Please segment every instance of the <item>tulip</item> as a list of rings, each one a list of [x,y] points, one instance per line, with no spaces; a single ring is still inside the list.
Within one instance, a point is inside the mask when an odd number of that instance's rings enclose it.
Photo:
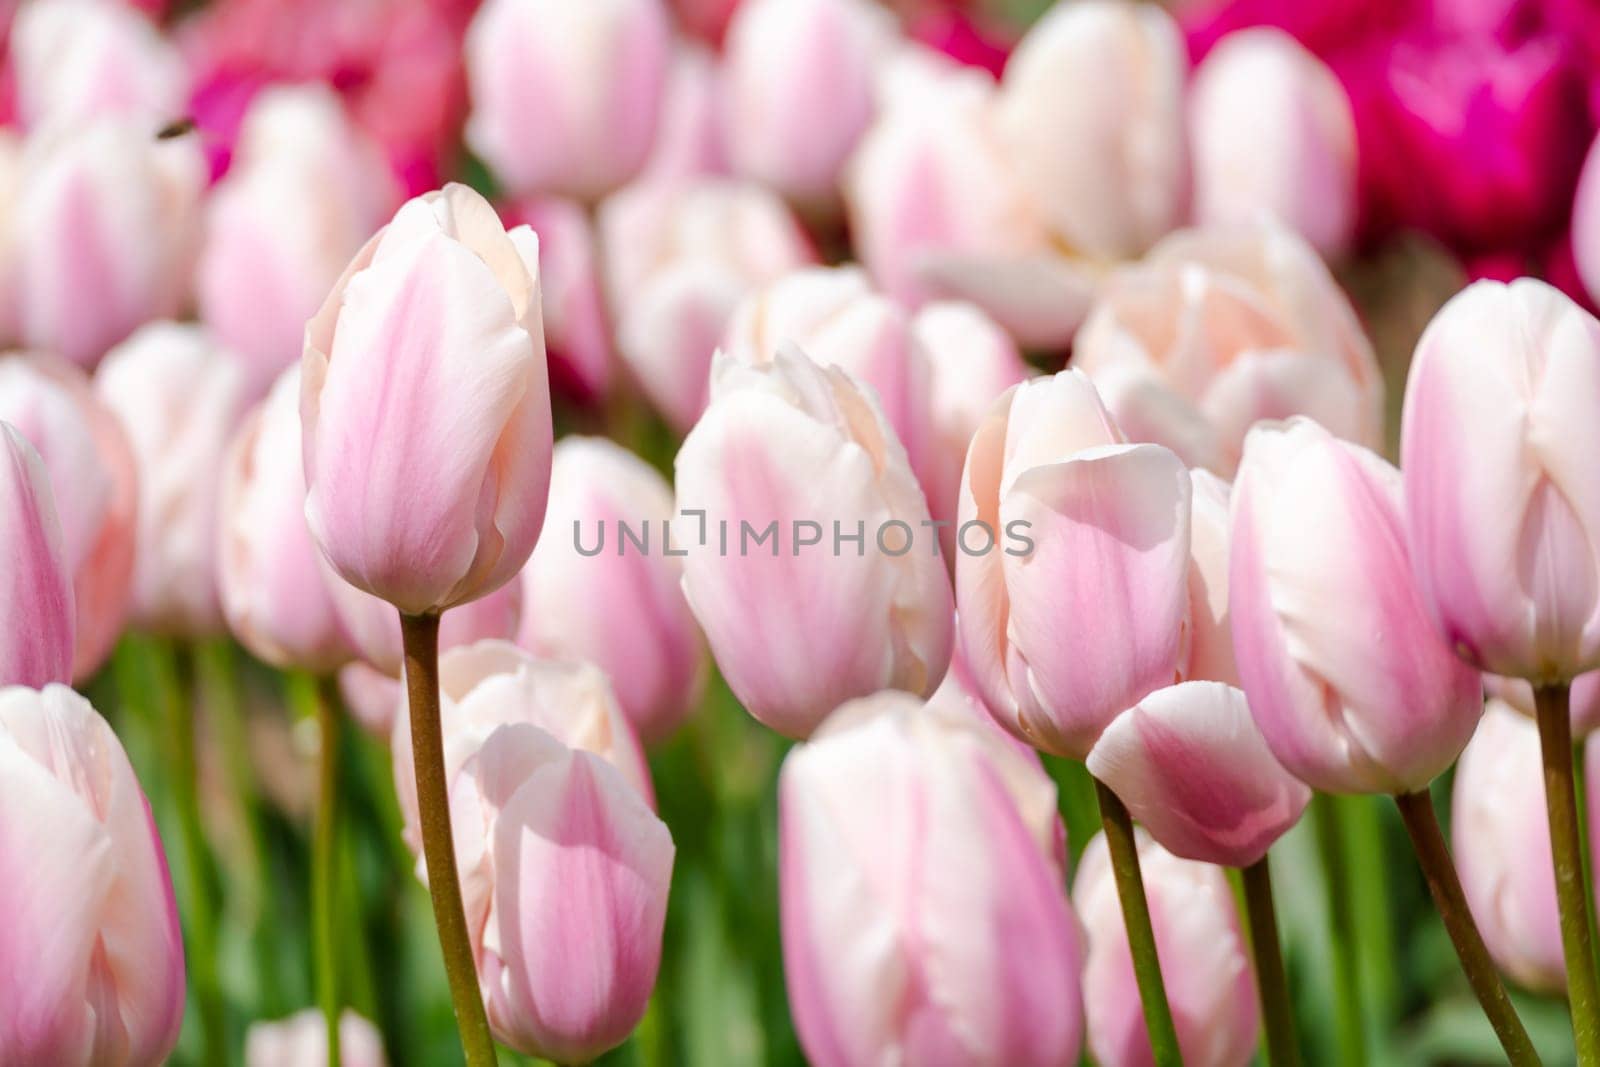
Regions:
[[[735,14],[728,30],[724,54],[728,103],[729,148],[735,172],[775,189],[783,196],[814,211],[829,211],[837,195],[841,172],[874,113],[873,84],[876,68],[896,34],[892,16],[867,0],[746,0]]]
[[[1082,1041],[1080,974],[1083,936],[1063,889],[1061,834],[1053,784],[1035,757],[1020,751],[968,710],[899,693],[884,693],[847,703],[785,760],[779,783],[779,865],[782,942],[790,1006],[802,1047],[811,1062],[833,1066],[902,1063],[1053,1066],[1077,1061]]]
[[[465,57],[472,103],[466,131],[467,142],[514,194],[544,193],[593,200],[621,185],[640,172],[654,141],[670,58],[670,26],[661,0],[594,0],[576,5],[563,0],[490,0],[475,15],[465,37]]]
[[[1139,830],[1138,849],[1167,994],[1175,1021],[1184,1062],[1191,1067],[1231,1067],[1251,1061],[1260,1024],[1254,977],[1228,881],[1220,868],[1174,856]],[[1095,836],[1080,859],[1071,895],[1089,936],[1083,982],[1088,1047],[1095,1062],[1103,1067],[1132,1067],[1153,1062],[1104,834]]]
[[[280,1021],[252,1023],[245,1033],[244,1067],[326,1067],[328,1061],[327,1034],[322,1013],[309,1008]],[[342,1067],[386,1067],[382,1036],[370,1021],[346,1009],[338,1022],[340,1060]]]
[[[507,234],[487,202],[464,186],[452,185],[408,202],[358,254],[307,329],[301,409],[308,494],[307,515],[315,542],[343,579],[413,615],[436,612],[482,596],[515,577],[537,541],[545,507],[552,435],[537,269],[538,239],[522,226]]]
[[[672,531],[684,558],[684,588],[728,685],[753,716],[782,734],[802,738],[844,700],[891,688],[926,696],[938,685],[950,660],[953,610],[947,574],[935,551],[928,511],[905,454],[873,396],[845,372],[813,363],[789,346],[755,367],[722,357],[713,368],[712,404],[683,444],[676,461],[678,519]]]
[[[1248,228],[1187,231],[1165,239],[1144,262],[1109,281],[1074,344],[1074,363],[1094,380],[1118,422],[1131,438],[1166,445],[1191,464],[1231,476],[1250,427],[1260,421],[1309,414],[1338,435],[1374,448],[1382,442],[1383,386],[1375,357],[1351,305],[1313,249],[1293,232],[1269,223]]]
[[[71,675],[73,681],[85,680],[103,664],[124,626],[132,587],[138,486],[134,455],[121,422],[96,396],[85,373],[60,358],[32,354],[0,356],[0,419],[11,423],[41,455],[61,526],[62,563],[72,580],[76,634]]]
[[[598,263],[597,237],[586,211],[576,202],[546,198],[517,201],[507,213],[508,220],[529,225],[539,238],[538,257],[541,307],[553,389],[591,401],[605,393],[612,379],[612,347]]]
[[[342,626],[363,661],[391,678],[397,678],[402,674],[403,646],[401,627],[396,613],[388,603],[333,577],[330,584],[334,602]],[[521,582],[513,581],[477,599],[450,610],[442,616],[439,640],[441,651],[485,639],[510,639],[516,635],[522,619],[523,590]]]
[[[6,519],[0,527],[0,556],[8,561],[0,580],[0,611],[9,622],[0,638],[0,686],[21,685],[35,687],[70,680],[74,645],[74,609],[70,573],[65,564],[62,534],[46,467],[27,439],[8,423],[0,422],[0,512]]]
[[[1581,282],[1591,301],[1600,304],[1600,136],[1597,136],[1586,157],[1575,196],[1571,227],[1571,244]]]
[[[1200,225],[1239,224],[1265,217],[1277,219],[1300,234],[1324,256],[1339,256],[1349,247],[1356,217],[1356,132],[1349,99],[1335,76],[1321,61],[1280,30],[1262,28],[1231,34],[1212,50],[1196,72],[1191,93],[1189,119],[1194,155],[1195,215]]]
[[[742,0],[672,0],[673,10],[684,29],[713,43],[720,42],[730,20]]]
[[[1184,625],[1188,610],[1191,483],[1181,461],[1164,447],[1126,444],[1088,379],[1076,370],[1019,384],[993,405],[970,445],[961,493],[955,578],[963,646],[989,707],[1008,730],[1045,752],[1082,759],[1113,718],[1151,692],[1174,681],[1184,660]]]
[[[18,321],[22,341],[31,347],[55,352],[87,368],[147,320],[174,315],[181,309],[196,242],[204,168],[191,138],[156,140],[143,124],[106,119],[38,134],[26,147],[10,219]]]
[[[165,1062],[177,1041],[185,1000],[184,955],[177,913],[163,849],[149,807],[117,736],[86,700],[62,685],[36,690],[19,687],[0,690],[0,836],[7,873],[0,881],[0,910],[8,924],[0,952],[0,1062],[20,1064],[94,1064],[139,1065]]]
[[[252,395],[261,395],[287,366],[299,362],[306,322],[315,314],[350,259],[395,207],[398,190],[377,145],[350,121],[332,88],[308,85],[270,88],[255,97],[246,113],[229,172],[217,185],[207,205],[207,235],[198,266],[197,287],[200,315],[221,342],[239,354],[251,375]]]
[[[403,706],[403,697],[398,679],[358,660],[342,667],[337,673],[337,684],[342,704],[359,725],[375,738],[386,743],[393,735],[398,710]]]
[[[1572,734],[1576,737],[1583,737],[1600,728],[1600,672],[1590,672],[1579,676],[1572,683],[1570,697],[1570,714]],[[1536,716],[1536,701],[1533,688],[1526,679],[1484,675],[1484,687],[1489,695],[1502,701],[1515,711],[1532,719]]]
[[[639,180],[648,182],[667,181],[702,176],[730,174],[731,165],[728,159],[725,96],[722,71],[716,55],[704,47],[681,42],[675,45],[667,78],[656,138]]]
[[[197,637],[219,632],[225,625],[216,585],[220,486],[227,445],[246,407],[245,374],[232,354],[220,348],[197,326],[158,322],[147,325],[110,353],[94,379],[99,399],[126,427],[138,471],[136,551],[130,621],[139,627],[174,636]]]
[[[118,115],[145,120],[153,128],[182,114],[187,87],[183,61],[175,48],[149,19],[125,4],[104,0],[31,0],[16,9],[9,42],[18,112],[28,126],[35,129],[54,124],[73,124],[101,116]]]
[[[698,704],[705,680],[705,643],[681,590],[682,565],[664,541],[651,541],[652,527],[663,538],[675,505],[671,486],[653,468],[625,449],[604,438],[567,437],[555,446],[546,535],[523,570],[524,612],[517,642],[541,657],[593,662],[609,677],[623,712],[646,742],[664,739]],[[624,527],[645,538],[644,546],[625,540]]]
[[[217,584],[222,606],[232,633],[256,656],[277,667],[327,674],[355,655],[339,619],[329,583],[336,581],[311,539],[305,516],[305,482],[301,451],[299,367],[291,367],[279,377],[266,401],[250,415],[230,444],[221,477]]]
[[[759,185],[731,180],[705,179],[678,183],[652,183],[633,187],[607,200],[601,211],[600,224],[611,304],[616,310],[618,350],[652,402],[674,427],[686,431],[704,410],[708,397],[711,359],[737,306],[751,291],[815,260],[805,234],[782,200]]]

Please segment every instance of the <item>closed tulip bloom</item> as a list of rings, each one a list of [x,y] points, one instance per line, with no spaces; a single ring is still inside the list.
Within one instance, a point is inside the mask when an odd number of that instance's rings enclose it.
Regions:
[[[1192,487],[1179,457],[1156,445],[1127,445],[1086,377],[1073,369],[1051,377],[1021,383],[995,403],[972,440],[962,481],[955,576],[963,647],[985,699],[998,719],[1018,737],[1051,754],[1083,759],[1110,720],[1151,692],[1176,681],[1185,656]]]
[[[301,359],[306,321],[315,314],[350,259],[391,214],[400,194],[379,148],[349,120],[335,91],[323,85],[272,87],[255,96],[245,116],[230,168],[207,202],[207,230],[196,279],[200,315],[220,341],[238,353],[249,371],[253,395],[262,395],[283,370]]]
[[[726,97],[723,72],[717,55],[705,47],[680,40],[674,44],[655,141],[639,180],[657,181],[732,173],[727,146]]]
[[[875,71],[895,37],[893,15],[867,0],[746,0],[733,17],[724,47],[729,147],[735,172],[769,186],[791,200],[817,211],[829,211],[837,196],[841,171],[873,116]]]
[[[1356,130],[1348,96],[1331,70],[1287,34],[1271,27],[1228,34],[1207,56],[1196,71],[1189,104],[1189,124],[1193,149],[1195,216],[1200,225],[1237,224],[1272,217],[1296,231],[1325,256],[1338,256],[1348,249],[1356,223]]]
[[[61,530],[62,563],[72,581],[76,636],[71,679],[78,682],[90,676],[105,662],[125,623],[132,588],[138,489],[134,455],[121,421],[96,397],[87,374],[63,359],[35,354],[14,353],[0,358],[0,421],[8,421],[39,452],[49,481]]]
[[[305,1009],[285,1019],[273,1022],[253,1022],[245,1032],[244,1067],[327,1067],[327,1032],[324,1016],[319,1009]],[[385,1067],[387,1061],[384,1054],[382,1036],[370,1021],[347,1009],[341,1015],[338,1023],[340,1060],[342,1067]]]
[[[1524,278],[1509,285],[1479,281],[1452,299],[1434,318],[1418,344],[1405,397],[1401,439],[1413,564],[1430,612],[1448,644],[1471,663],[1494,673],[1545,682],[1564,681],[1600,665],[1600,481],[1593,476],[1592,458],[1600,447],[1600,429],[1586,401],[1600,393],[1600,323],[1559,291],[1542,282]]]
[[[791,346],[757,367],[724,358],[713,369],[712,403],[683,445],[676,460],[677,509],[706,513],[703,527],[689,515],[674,522],[674,541],[686,551],[684,589],[726,680],[752,716],[783,734],[802,738],[843,701],[891,687],[926,696],[938,685],[949,663],[952,640],[952,601],[947,571],[934,550],[928,508],[900,445],[871,392],[839,368],[818,366]]]
[[[1055,788],[1039,764],[968,710],[899,693],[883,693],[843,705],[809,742],[794,749],[784,763],[779,786],[780,907],[787,993],[801,1044],[810,1062],[829,1067],[898,1063],[1040,1067],[1076,1062],[1082,1043],[1080,1004],[1083,936],[1064,892]]]
[[[466,36],[464,53],[472,105],[466,128],[467,143],[483,158],[506,188],[517,195],[539,193],[593,200],[625,183],[642,169],[656,135],[670,58],[670,24],[661,0],[594,0],[576,5],[563,0],[489,0],[474,16]]]
[[[1257,1045],[1260,1017],[1253,970],[1229,882],[1220,867],[1175,857],[1140,830],[1136,832],[1142,875],[1165,986],[1184,1062],[1192,1067],[1239,1067],[1250,1062]],[[1080,859],[1071,898],[1089,935],[1083,979],[1085,1019],[1089,1052],[1100,1067],[1139,1067],[1153,1062],[1109,854],[1103,834],[1095,836]]]
[[[107,115],[123,115],[144,120],[153,128],[182,114],[188,82],[180,54],[151,20],[129,5],[111,0],[32,0],[16,9],[10,32],[10,54],[16,81],[17,108],[24,122],[34,129],[56,123],[69,124]]]
[[[301,409],[308,490],[307,515],[315,541],[344,580],[412,614],[437,612],[485,595],[517,575],[539,537],[548,485],[552,431],[538,280],[538,241],[522,226],[508,234],[487,202],[466,187],[453,184],[408,202],[358,254],[307,329]]]
[[[1480,676],[1456,658],[1431,625],[1408,558],[1400,472],[1368,450],[1336,438],[1307,418],[1252,430],[1234,492],[1229,588],[1235,658],[1252,713],[1274,754],[1292,773],[1317,789],[1342,793],[1416,793],[1452,763],[1471,735],[1481,712]]]
[[[323,673],[334,670],[355,655],[336,610],[330,583],[337,581],[311,539],[305,516],[305,484],[301,450],[299,367],[291,367],[279,377],[266,401],[249,416],[230,445],[222,474],[217,579],[222,606],[232,633],[256,656],[277,667]]]
[[[1205,470],[1190,470],[1191,487],[1190,560],[1187,583],[1189,604],[1187,661],[1181,673],[1183,679],[1223,682],[1236,688],[1240,683],[1234,654],[1228,584],[1231,526],[1231,485]]]
[[[598,665],[610,679],[623,712],[646,742],[665,738],[697,706],[705,678],[705,645],[681,588],[682,565],[664,537],[675,508],[672,488],[662,476],[641,459],[605,438],[567,437],[555,446],[547,530],[523,571],[524,611],[517,642],[542,657],[586,661]],[[625,540],[624,528],[644,538],[644,546]]]
[[[527,224],[538,237],[539,281],[542,313],[552,389],[588,402],[606,393],[613,373],[612,346],[598,262],[597,236],[586,209],[580,203],[551,197],[519,200],[505,212],[509,220]]]
[[[36,687],[70,680],[74,645],[74,606],[70,576],[65,564],[61,530],[46,469],[37,452],[21,434],[8,423],[0,422],[0,530],[0,557],[6,564],[0,575],[0,609],[9,621],[0,637],[0,686],[22,685]]]
[[[29,347],[53,351],[87,368],[144,322],[178,314],[184,301],[196,246],[205,166],[192,138],[155,139],[146,125],[128,120],[105,119],[44,132],[29,141],[21,165],[22,176],[11,212],[11,236],[16,274],[16,304],[21,338]]]
[[[0,880],[0,907],[8,926],[0,950],[0,1060],[9,1064],[94,1065],[146,1065],[164,1062],[176,1043],[185,1003],[184,957],[179,922],[163,849],[146,799],[115,733],[82,697],[61,685],[37,690],[19,687],[0,690],[0,862],[8,874]]]

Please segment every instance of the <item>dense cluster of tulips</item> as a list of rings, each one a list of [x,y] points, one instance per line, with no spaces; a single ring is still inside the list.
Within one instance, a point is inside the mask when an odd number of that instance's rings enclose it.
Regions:
[[[1600,727],[1600,318],[1600,146],[1582,163],[1600,103],[1600,19],[1574,0],[994,4],[863,0],[227,0],[198,5],[28,0],[8,16],[0,96],[0,1066],[435,1063],[811,1063],[823,1067],[1134,1067],[1495,1062],[1600,1065],[1600,1005],[1586,736]],[[1343,282],[1399,240],[1444,267],[1453,296],[1429,302],[1398,353],[1382,351]],[[1395,1036],[1455,990],[1477,999],[1440,1045]],[[1403,998],[1383,966],[1432,941],[1455,954]]]

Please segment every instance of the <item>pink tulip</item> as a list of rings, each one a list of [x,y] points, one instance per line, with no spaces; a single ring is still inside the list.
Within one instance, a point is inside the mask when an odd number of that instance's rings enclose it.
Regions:
[[[403,644],[399,619],[391,604],[350,585],[335,576],[330,576],[330,589],[343,628],[363,661],[393,680],[402,676]],[[439,643],[441,651],[491,638],[509,640],[517,634],[522,618],[523,591],[521,582],[513,581],[475,600],[451,609],[441,617]]]
[[[197,239],[203,164],[191,138],[157,140],[143,123],[106,119],[40,133],[27,146],[10,218],[16,281],[16,306],[21,337],[28,346],[58,353],[87,368],[145,321],[176,314],[183,304]]]
[[[713,369],[712,403],[683,445],[676,460],[678,518],[672,527],[675,545],[686,552],[684,589],[731,689],[755,718],[787,736],[804,737],[835,707],[849,699],[892,687],[925,696],[937,686],[949,662],[952,639],[952,595],[926,504],[902,448],[872,394],[839,368],[818,366],[793,347],[780,349],[771,361],[753,367],[724,357]]]
[[[1600,728],[1600,670],[1580,675],[1573,680],[1570,693],[1571,728],[1574,737],[1583,737]],[[1484,685],[1487,694],[1503,702],[1514,710],[1532,719],[1536,717],[1536,705],[1532,686],[1527,680],[1485,674]]]
[[[400,680],[360,660],[342,666],[337,675],[337,685],[343,705],[353,719],[375,739],[387,743],[394,733],[396,717],[405,706],[406,698],[402,692]]]
[[[728,159],[726,104],[723,73],[717,56],[706,48],[680,41],[674,47],[654,142],[639,181],[665,181],[702,176],[730,174],[731,165]]]
[[[716,179],[638,184],[605,201],[600,222],[611,305],[616,310],[619,351],[648,397],[674,427],[687,431],[704,409],[708,398],[711,359],[739,302],[757,288],[814,261],[814,252],[798,223],[778,196],[754,183]]]
[[[398,190],[378,147],[346,115],[338,97],[326,86],[307,85],[271,88],[256,96],[246,114],[229,172],[216,187],[207,205],[207,234],[198,267],[197,288],[201,316],[221,342],[242,356],[250,375],[253,396],[262,395],[285,368],[300,361],[306,322],[315,314],[350,259],[389,216],[398,201]]]
[[[96,396],[87,376],[74,365],[55,357],[18,353],[0,358],[0,419],[11,423],[41,455],[61,526],[62,563],[72,580],[76,634],[71,673],[74,681],[86,679],[102,665],[123,629],[132,589],[138,490],[134,456],[121,422]]]
[[[1185,231],[1163,241],[1142,264],[1109,280],[1074,345],[1074,363],[1094,380],[1119,424],[1131,438],[1166,445],[1191,464],[1231,476],[1250,427],[1260,421],[1308,414],[1340,436],[1374,448],[1382,442],[1383,385],[1373,351],[1348,300],[1314,250],[1298,235],[1273,223],[1243,228]]]
[[[249,416],[230,445],[222,473],[217,583],[222,606],[231,631],[253,654],[276,667],[329,673],[355,655],[336,610],[330,583],[337,582],[312,540],[305,516],[305,478],[301,456],[300,369],[293,365],[279,377],[266,401]]]
[[[1188,574],[1188,641],[1187,662],[1180,672],[1183,679],[1221,682],[1236,688],[1240,685],[1235,658],[1229,604],[1228,576],[1230,563],[1231,505],[1231,486],[1207,471],[1191,470],[1190,560]]]
[[[605,394],[613,376],[612,345],[599,268],[599,248],[594,228],[583,205],[570,201],[545,198],[520,200],[504,212],[509,222],[528,225],[538,237],[538,278],[552,389],[584,401],[593,401]]]
[[[327,1025],[320,1009],[306,1009],[280,1021],[251,1023],[245,1034],[245,1067],[327,1067]],[[339,1047],[341,1067],[386,1067],[382,1036],[370,1021],[346,1009],[339,1018]]]
[[[1054,754],[1083,758],[1112,718],[1153,691],[1174,682],[1185,660],[1184,631],[1188,608],[1191,490],[1189,475],[1176,455],[1159,446],[1126,444],[1086,376],[1071,370],[1018,385],[993,406],[972,441],[963,478],[955,575],[963,647],[989,707],[1007,729],[1034,746]]]
[[[562,0],[489,0],[474,17],[464,45],[472,104],[466,135],[468,142],[513,194],[550,194],[594,200],[634,177],[644,164],[655,138],[670,58],[670,27],[661,0],[596,0],[575,4]]]
[[[1209,53],[1196,72],[1189,105],[1189,125],[1193,141],[1196,220],[1202,225],[1237,224],[1272,217],[1299,233],[1324,255],[1340,256],[1350,245],[1356,221],[1356,132],[1349,99],[1332,71],[1285,33],[1265,27],[1231,34]]]
[[[1480,281],[1456,296],[1435,316],[1416,348],[1405,399],[1401,441],[1413,565],[1432,618],[1455,652],[1483,670],[1545,682],[1566,680],[1600,665],[1600,483],[1591,474],[1592,458],[1600,447],[1600,429],[1585,400],[1600,393],[1600,323],[1567,297],[1542,282],[1527,279],[1510,285]]]
[[[163,849],[144,795],[115,733],[82,697],[61,685],[36,690],[18,687],[0,692],[0,868],[0,911],[8,923],[0,951],[0,1063],[144,1065],[164,1062],[176,1043],[185,1000],[184,958],[179,922]]]
[[[1142,831],[1137,831],[1140,862],[1166,990],[1184,1061],[1190,1067],[1233,1067],[1250,1062],[1257,1043],[1260,1020],[1254,976],[1231,889],[1221,868],[1173,856]],[[1103,1067],[1140,1067],[1153,1061],[1104,835],[1094,837],[1080,860],[1071,898],[1089,934],[1083,983],[1088,1045],[1095,1062]]]
[[[1481,712],[1480,676],[1459,661],[1431,627],[1408,557],[1400,472],[1369,451],[1340,440],[1307,418],[1260,426],[1250,433],[1234,494],[1229,586],[1235,657],[1252,712],[1274,755],[1295,775],[1320,790],[1345,793],[1401,793],[1421,790],[1452,763],[1470,737]]]
[[[239,362],[196,326],[159,322],[147,325],[108,355],[94,380],[100,401],[119,417],[127,431],[138,471],[136,553],[130,621],[141,628],[178,636],[203,636],[223,630],[224,620],[217,590],[216,566],[221,482],[227,445],[247,407],[245,377]]]
[[[0,528],[0,557],[8,561],[0,580],[0,611],[9,622],[0,635],[0,686],[24,685],[34,687],[70,680],[74,643],[74,607],[71,584],[62,546],[63,538],[46,467],[27,439],[8,423],[0,422],[0,514],[6,516]]]
[[[780,906],[788,998],[802,1046],[810,1062],[831,1067],[895,1063],[1043,1066],[1076,1062],[1083,1038],[1079,1006],[1083,935],[1064,893],[1054,786],[1040,765],[967,710],[885,692],[841,707],[809,742],[794,749],[784,763],[779,789]]]
[[[176,49],[162,36],[156,24],[129,6],[112,0],[32,0],[19,6],[10,30],[10,54],[16,81],[17,108],[23,121],[31,128],[77,123],[100,116],[123,115],[145,121],[153,128],[182,115],[187,85],[183,63]]]
[[[1597,136],[1586,157],[1577,188],[1573,208],[1570,240],[1578,271],[1584,289],[1593,303],[1600,303],[1600,136]]]
[[[518,643],[542,657],[593,662],[609,677],[623,712],[646,742],[664,739],[697,706],[705,678],[705,645],[681,589],[682,563],[660,538],[675,509],[672,487],[644,461],[605,438],[567,437],[555,446],[547,530],[523,571],[524,609]],[[645,547],[625,539],[624,527],[647,540]]]
[[[308,494],[307,515],[315,541],[343,579],[409,613],[437,612],[482,596],[516,576],[539,538],[548,484],[552,431],[540,304],[537,238],[524,226],[507,233],[486,201],[464,186],[454,184],[408,202],[358,254],[307,329],[301,409]]]
[[[1311,791],[1276,761],[1253,720],[1243,691],[1219,682],[1192,681],[1160,689],[1117,717],[1106,729],[1087,758],[1088,771],[1116,793],[1136,820],[1167,850],[1182,858],[1225,866],[1247,867],[1263,859],[1271,845],[1296,823],[1311,798]]]
[[[689,32],[714,43],[720,42],[730,20],[742,0],[672,0],[672,7],[682,27]]]
[[[732,18],[725,45],[726,90],[729,103],[729,145],[735,172],[769,186],[796,203],[817,211],[830,211],[837,194],[841,172],[874,113],[873,84],[876,68],[895,36],[893,16],[867,0],[746,0]]]

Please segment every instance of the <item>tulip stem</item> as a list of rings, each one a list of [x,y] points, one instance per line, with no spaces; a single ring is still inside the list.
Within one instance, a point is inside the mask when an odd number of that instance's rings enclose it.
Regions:
[[[1600,979],[1597,975],[1589,917],[1591,892],[1585,877],[1574,778],[1574,759],[1570,717],[1570,690],[1567,683],[1535,687],[1536,710],[1541,746],[1544,785],[1575,1043],[1579,1067],[1600,1066]]]
[[[419,811],[429,890],[453,1004],[468,1067],[495,1067],[497,1059],[479,988],[475,961],[467,929],[455,857],[443,752],[438,665],[439,615],[401,615],[404,661]]]
[[[1268,856],[1241,870],[1251,947],[1255,965],[1258,993],[1263,1014],[1268,1067],[1298,1067],[1300,1058],[1296,1042],[1293,1014],[1278,934]]]
[[[1159,1067],[1181,1067],[1183,1060],[1172,1015],[1167,999],[1131,818],[1125,806],[1113,791],[1099,779],[1095,779],[1095,787],[1125,926],[1154,1062]]]
[[[310,718],[317,724],[318,791],[313,830],[312,869],[312,915],[316,993],[325,1020],[328,1067],[340,1067],[340,1036],[341,996],[335,928],[335,912],[337,868],[339,724],[335,707],[322,691],[316,678],[299,672],[290,677],[291,699],[302,715]]]
[[[1345,1067],[1366,1067],[1366,1030],[1364,1025],[1359,971],[1356,956],[1356,937],[1352,890],[1346,856],[1343,822],[1336,797],[1317,793],[1312,802],[1313,824],[1321,859],[1331,922],[1330,942],[1335,990],[1335,1012],[1341,1064]]]
[[[1425,791],[1398,794],[1394,797],[1432,895],[1470,985],[1513,1066],[1536,1065],[1541,1062],[1497,972],[1469,908],[1458,875],[1436,815],[1430,794]]]

